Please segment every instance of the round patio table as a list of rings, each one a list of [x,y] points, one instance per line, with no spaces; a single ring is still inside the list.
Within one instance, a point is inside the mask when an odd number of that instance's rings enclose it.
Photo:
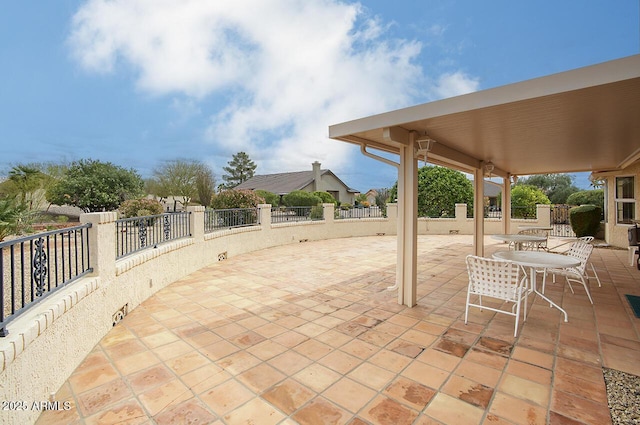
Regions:
[[[514,243],[515,250],[520,251],[522,248],[522,244],[527,242],[540,243],[544,242],[548,239],[546,237],[526,234],[495,234],[490,236],[493,239],[511,243]]]
[[[493,254],[494,258],[511,261],[526,267],[530,267],[530,290],[548,302],[564,314],[564,321],[568,322],[568,316],[565,310],[551,300],[542,293],[537,290],[536,279],[536,269],[546,269],[550,268],[557,269],[575,267],[579,265],[580,261],[572,257],[559,254],[545,252],[531,251],[500,251]]]

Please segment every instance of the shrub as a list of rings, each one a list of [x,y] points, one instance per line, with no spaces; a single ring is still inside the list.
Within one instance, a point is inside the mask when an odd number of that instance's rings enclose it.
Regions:
[[[571,208],[569,212],[570,222],[571,226],[577,237],[590,236],[595,236],[599,229],[602,211],[599,206],[591,205],[582,205],[582,206]]]
[[[324,218],[324,210],[322,205],[316,205],[311,208],[310,215],[310,219],[313,220],[323,220]]]
[[[263,198],[265,203],[269,204],[273,207],[277,207],[279,204],[280,197],[276,194],[268,191],[262,190],[255,190],[254,193]]]
[[[585,190],[576,192],[572,194],[567,198],[566,203],[570,205],[594,205],[604,209],[604,191],[601,189],[597,189],[595,190]]]
[[[315,206],[322,203],[322,199],[314,194],[309,192],[300,190],[296,190],[287,194],[283,197],[283,201],[286,206]]]
[[[329,193],[325,191],[317,191],[312,194],[317,196],[321,199],[322,203],[332,203],[337,206],[337,200]]]
[[[350,210],[352,207],[352,205],[348,203],[343,203],[340,205],[340,209],[343,210]]]
[[[163,210],[162,204],[158,201],[153,199],[144,198],[142,199],[134,199],[125,201],[120,205],[119,210],[121,214],[124,218],[139,217],[162,214]]]
[[[210,206],[215,209],[253,208],[254,208],[259,204],[265,204],[265,199],[254,192],[249,190],[237,190],[229,189],[231,190],[226,190],[214,195]]]

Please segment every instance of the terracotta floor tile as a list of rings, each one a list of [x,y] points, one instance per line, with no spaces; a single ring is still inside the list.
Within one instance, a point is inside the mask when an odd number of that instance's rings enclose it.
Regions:
[[[397,353],[387,350],[381,350],[372,356],[368,361],[390,371],[398,373],[403,369],[410,363],[411,363],[411,359],[407,357]]]
[[[447,371],[451,371],[455,369],[461,361],[460,357],[446,353],[436,349],[428,348],[421,353],[417,358],[420,361]]]
[[[211,360],[214,361],[221,359],[231,354],[239,351],[240,349],[236,346],[232,344],[225,340],[221,340],[202,348],[200,351],[207,357]]]
[[[449,373],[443,370],[421,362],[412,362],[407,368],[402,371],[401,375],[434,389],[439,389],[449,376]]]
[[[237,379],[245,384],[249,388],[258,394],[260,394],[287,377],[285,375],[274,368],[265,363],[262,363],[257,366],[246,371],[238,375]]]
[[[480,424],[484,413],[484,410],[471,405],[454,397],[442,393],[438,393],[424,411],[424,413],[433,418],[446,424]]]
[[[511,360],[507,365],[505,372],[512,375],[525,379],[536,382],[543,385],[551,386],[552,375],[551,371],[543,368],[516,360]]]
[[[288,379],[283,382],[274,386],[263,394],[262,395],[263,398],[287,414],[290,415],[313,398],[316,394],[311,390],[292,379]]]
[[[160,359],[165,361],[180,356],[185,355],[193,351],[193,347],[181,340],[179,340],[161,346],[153,349],[152,350]]]
[[[198,352],[196,351],[192,351],[186,354],[180,355],[171,359],[166,362],[167,366],[172,370],[179,376],[181,376],[195,369],[197,369],[205,365],[210,364],[210,360]]]
[[[369,330],[357,336],[359,339],[377,346],[382,347],[386,346],[390,342],[396,337],[393,336],[386,333],[375,330]]]
[[[290,350],[281,354],[270,360],[267,362],[279,370],[289,375],[292,375],[311,364],[312,360],[294,351]]]
[[[133,398],[133,393],[122,379],[116,379],[86,392],[79,394],[78,399],[78,405],[81,411],[84,416],[90,416],[102,410],[123,400]]]
[[[112,360],[121,359],[147,350],[147,347],[139,340],[136,339],[132,340],[127,340],[123,342],[116,345],[108,346],[103,346],[104,350]]]
[[[555,374],[562,374],[578,376],[582,379],[595,383],[602,383],[604,379],[602,369],[601,367],[595,367],[592,365],[565,358],[559,357],[556,359],[555,370]]]
[[[349,377],[377,391],[381,390],[390,383],[392,379],[396,376],[394,373],[367,362],[365,362],[348,374]]]
[[[606,403],[596,402],[591,401],[578,396],[560,391],[554,390],[552,394],[551,410],[569,418],[591,424],[609,424],[611,420],[610,412]]]
[[[340,350],[335,350],[324,357],[317,362],[328,367],[337,372],[344,375],[346,374],[362,363],[362,360],[356,357],[346,353]]]
[[[342,375],[322,365],[315,363],[303,369],[294,375],[292,376],[301,383],[316,392],[320,393],[337,381],[341,378]]]
[[[154,416],[181,403],[193,397],[194,395],[188,387],[178,380],[173,380],[162,384],[141,394],[138,398],[150,415]]]
[[[454,372],[457,375],[471,380],[491,388],[495,388],[496,387],[501,376],[502,372],[496,369],[486,366],[467,360],[463,360]]]
[[[230,425],[240,425],[256,423],[267,425],[273,425],[281,422],[285,417],[282,413],[278,411],[272,406],[270,404],[259,398],[255,398],[224,416],[225,422]]]
[[[154,419],[157,425],[193,424],[209,424],[214,422],[218,417],[212,413],[199,401],[195,399],[191,399],[157,415]]]
[[[353,413],[357,412],[375,397],[377,392],[372,390],[357,382],[348,378],[342,378],[323,392],[323,396],[337,405]]]
[[[533,403],[517,398],[508,395],[497,391],[488,411],[497,416],[505,419],[511,421],[516,424],[539,425],[545,425],[546,421],[546,409]]]
[[[97,387],[108,382],[119,378],[119,375],[112,365],[107,365],[91,368],[87,370],[80,370],[73,374],[69,379],[72,388],[75,393],[81,393]]]
[[[291,418],[301,425],[332,424],[339,424],[346,423],[348,419],[353,416],[345,410],[338,407],[319,396],[312,401],[295,413]]]
[[[137,392],[144,392],[152,388],[156,387],[172,380],[175,378],[174,374],[163,364],[159,364],[135,373],[126,377],[126,380],[133,390]]]
[[[521,347],[516,347],[513,352],[512,358],[520,361],[538,366],[547,369],[552,369],[554,358],[552,355],[535,350],[527,348]]]
[[[493,368],[498,370],[502,370],[506,366],[507,360],[505,357],[492,352],[472,348],[464,359]]]
[[[155,354],[150,351],[145,351],[122,359],[117,359],[113,362],[122,375],[128,375],[157,364],[161,361]]]
[[[176,341],[180,339],[176,334],[167,330],[163,330],[165,331],[155,333],[141,337],[140,340],[149,348],[154,348]]]
[[[384,394],[404,404],[413,409],[420,411],[429,403],[436,393],[436,391],[417,382],[407,379],[403,377],[399,377],[384,390]]]
[[[394,400],[383,396],[378,396],[368,405],[364,408],[360,414],[362,418],[374,424],[389,425],[411,425],[418,416],[418,411],[413,410]]]
[[[211,363],[200,368],[194,370],[185,374],[180,377],[181,381],[185,383],[195,394],[199,394],[223,382],[232,378],[232,375],[225,371],[217,365]]]
[[[147,423],[147,415],[141,405],[135,400],[128,400],[126,401],[111,407],[107,410],[98,413],[85,419],[85,424],[90,425],[117,424],[122,424],[141,425]]]
[[[364,360],[367,359],[381,349],[377,346],[358,339],[352,339],[351,341],[341,346],[340,350]]]
[[[476,382],[456,375],[452,375],[442,388],[442,392],[479,408],[486,409],[493,394],[494,390],[495,389]]]
[[[312,360],[317,360],[323,357],[332,351],[334,351],[332,347],[328,345],[313,339],[309,339],[304,342],[300,344],[293,348],[293,350],[305,356]]]
[[[550,387],[539,383],[506,373],[503,377],[498,387],[499,391],[517,398],[529,401],[546,408],[549,404],[550,398]]]
[[[229,380],[200,395],[200,399],[219,416],[222,416],[227,413],[255,397],[254,393],[253,393],[243,385],[234,380]]]

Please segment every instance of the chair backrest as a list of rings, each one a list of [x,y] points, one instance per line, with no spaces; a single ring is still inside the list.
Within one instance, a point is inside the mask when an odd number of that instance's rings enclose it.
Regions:
[[[584,273],[587,263],[594,248],[591,244],[578,240],[572,244],[567,254],[567,255],[575,258],[580,261],[580,266],[575,267],[581,274],[585,274]]]
[[[577,239],[580,241],[584,241],[582,242],[588,243],[592,242],[594,239],[594,237],[592,236],[584,236]]]
[[[526,288],[526,273],[521,266],[509,261],[493,259],[469,255],[466,260],[469,277],[469,291],[476,294],[489,296],[495,298],[513,301],[517,299],[519,294],[519,290]]]

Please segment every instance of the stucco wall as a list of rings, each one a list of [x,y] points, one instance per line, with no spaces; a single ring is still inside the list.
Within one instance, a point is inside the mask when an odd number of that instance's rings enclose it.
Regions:
[[[634,197],[636,201],[635,208],[635,215],[636,219],[640,219],[640,162],[629,167],[614,175],[606,177],[607,191],[607,197],[606,201],[608,209],[607,214],[607,218],[605,226],[605,238],[608,244],[620,247],[628,247],[628,231],[629,225],[621,224],[616,224],[615,184],[616,176],[635,176],[634,187]]]
[[[0,339],[0,400],[24,401],[28,403],[47,401],[59,388],[93,348],[112,329],[114,314],[126,305],[129,312],[162,288],[191,273],[215,262],[244,253],[280,245],[316,240],[381,234],[394,235],[397,227],[397,204],[388,204],[388,218],[334,219],[334,204],[324,204],[324,220],[311,222],[283,223],[271,224],[271,209],[269,205],[260,206],[260,225],[204,234],[204,207],[189,207],[190,214],[191,237],[163,244],[119,260],[115,258],[116,235],[115,226],[116,214],[112,212],[84,214],[80,221],[93,223],[90,232],[91,263],[94,268],[94,274],[74,282],[38,304],[31,311],[7,325],[9,335]],[[457,218],[453,219],[419,219],[418,230],[420,234],[472,234],[474,220],[466,218],[466,204],[456,207]],[[2,424],[26,424],[35,422],[40,412],[32,410],[4,412],[0,418]],[[485,221],[485,233],[502,233],[500,220],[489,219]],[[540,221],[526,220],[527,224],[548,225],[548,211],[539,209]]]

